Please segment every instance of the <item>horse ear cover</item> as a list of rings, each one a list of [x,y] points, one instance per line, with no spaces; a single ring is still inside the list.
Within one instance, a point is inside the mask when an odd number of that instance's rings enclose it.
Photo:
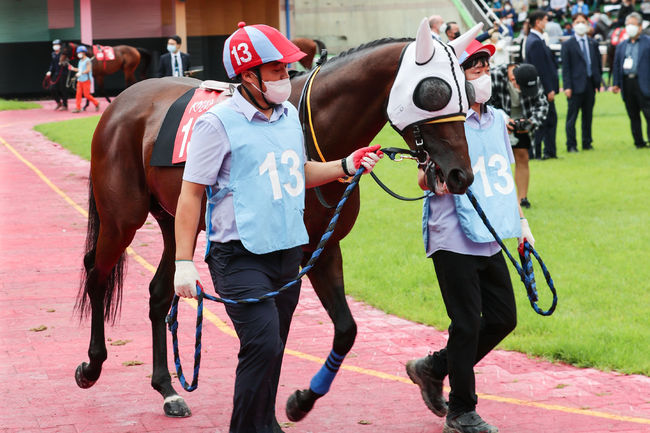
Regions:
[[[415,61],[417,65],[423,65],[429,62],[433,57],[435,53],[434,42],[427,19],[423,18],[421,22],[417,33],[415,45],[416,44]]]

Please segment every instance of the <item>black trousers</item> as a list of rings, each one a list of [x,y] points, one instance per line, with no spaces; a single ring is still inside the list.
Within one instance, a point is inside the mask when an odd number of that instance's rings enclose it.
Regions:
[[[58,78],[52,78],[58,80],[53,84],[49,88],[51,94],[57,105],[60,104],[64,107],[68,108],[68,97],[66,83],[67,74],[65,71],[61,71]]]
[[[646,97],[642,94],[638,81],[638,77],[630,78],[624,75],[623,96],[625,105],[631,124],[631,128],[635,146],[639,147],[643,147],[644,143],[640,113],[642,112],[646,121],[648,139],[650,140],[650,98]]]
[[[451,320],[449,328],[449,339],[445,348],[433,354],[433,368],[436,376],[443,379],[448,373],[451,390],[449,397],[449,412],[452,416],[476,409],[477,400],[473,366],[479,361],[516,327],[516,307],[513,290],[506,263],[501,252],[490,257],[472,256],[445,251],[437,251],[432,256],[437,277],[448,315]]]
[[[535,152],[534,157],[539,158],[543,156],[546,157],[556,157],[556,142],[557,118],[557,114],[554,101],[549,103],[549,108],[547,116],[545,120],[539,128],[534,132],[534,146]],[[542,154],[542,140],[544,143],[544,149]]]
[[[225,304],[226,310],[234,326],[240,341],[233,402],[233,410],[230,423],[230,433],[272,433],[275,421],[275,403],[284,350],[293,313],[298,302],[300,291],[300,282],[275,297],[254,304]],[[233,299],[258,297],[270,291],[279,289],[298,274],[302,251],[300,247],[259,255],[248,252],[239,240],[225,243],[211,243],[207,261],[216,290],[221,297]]]
[[[581,124],[582,148],[590,148],[592,141],[592,127],[593,109],[595,102],[595,89],[588,89],[581,93],[573,93],[568,100],[568,107],[566,121],[565,125],[567,150],[572,149],[577,149],[576,131],[575,124],[578,116],[578,112],[582,111]]]

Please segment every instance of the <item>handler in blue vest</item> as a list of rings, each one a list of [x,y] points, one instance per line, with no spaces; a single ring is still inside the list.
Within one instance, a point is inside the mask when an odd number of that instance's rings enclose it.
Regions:
[[[499,429],[483,421],[476,411],[477,400],[473,367],[516,327],[516,307],[510,276],[500,248],[465,195],[430,195],[424,204],[423,221],[423,233],[427,256],[432,258],[448,316],[451,320],[447,345],[439,351],[422,358],[410,361],[405,365],[408,376],[420,387],[422,396],[428,408],[438,416],[447,416],[443,433],[494,433]],[[519,237],[521,243],[524,237],[533,245],[534,240],[519,204],[510,166],[514,161],[503,112],[485,104],[491,97],[491,83],[489,59],[494,52],[494,46],[471,43],[459,59],[467,80],[474,86],[476,99],[468,113],[465,130],[475,179],[470,188],[501,238]],[[443,397],[443,380],[448,375],[450,385],[449,404]],[[429,190],[424,172],[420,169],[418,181],[423,190]]]
[[[270,26],[240,23],[239,28],[224,43],[223,62],[229,77],[241,82],[231,99],[216,106],[198,119],[192,134],[176,215],[176,269],[174,281],[175,291],[181,297],[195,297],[199,275],[192,260],[203,195],[207,193],[206,230],[209,242],[206,258],[215,287],[220,296],[232,299],[258,297],[283,286],[297,276],[303,252],[300,246],[309,242],[303,219],[305,188],[317,186],[355,172],[362,165],[370,172],[382,155],[378,146],[362,148],[342,160],[322,163],[306,160],[301,126],[296,108],[287,101],[292,89],[285,64],[297,61],[305,55],[278,31]],[[229,433],[273,433],[282,432],[274,416],[277,389],[284,349],[292,316],[299,297],[300,283],[272,298],[258,303],[225,306],[240,340],[239,361],[236,373],[233,409]]]

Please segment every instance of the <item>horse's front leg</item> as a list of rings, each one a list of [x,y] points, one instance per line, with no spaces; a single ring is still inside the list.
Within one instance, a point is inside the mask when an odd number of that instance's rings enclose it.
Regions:
[[[191,411],[182,397],[178,395],[171,383],[171,378],[168,370],[165,319],[170,307],[174,292],[173,283],[175,267],[174,263],[175,255],[174,219],[164,212],[152,212],[158,221],[163,235],[164,245],[163,254],[157,270],[150,284],[149,316],[152,330],[153,366],[151,386],[164,397],[163,409],[166,416],[173,417],[191,417]]]
[[[336,375],[343,360],[354,344],[357,328],[346,300],[344,290],[341,249],[338,243],[332,243],[323,252],[313,270],[309,272],[308,276],[317,295],[333,322],[335,330],[332,349],[325,363],[312,379],[308,389],[295,391],[288,399],[286,409],[286,414],[289,420],[296,421],[303,419],[312,408],[316,400],[327,393]]]

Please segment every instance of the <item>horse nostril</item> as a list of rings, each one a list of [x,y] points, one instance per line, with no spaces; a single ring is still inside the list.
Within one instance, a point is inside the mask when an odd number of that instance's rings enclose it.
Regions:
[[[472,183],[473,179],[473,175],[471,172],[467,173],[460,169],[452,169],[449,173],[447,177],[447,185],[450,192],[455,193],[460,193],[464,192],[467,187]]]

